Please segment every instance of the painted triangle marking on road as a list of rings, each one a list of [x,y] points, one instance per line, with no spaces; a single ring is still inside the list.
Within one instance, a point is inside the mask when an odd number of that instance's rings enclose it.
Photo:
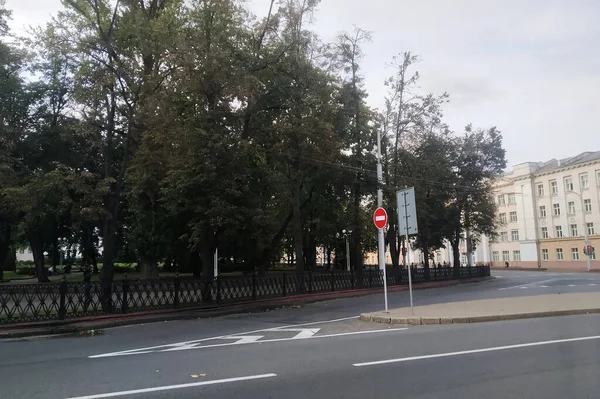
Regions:
[[[225,336],[216,338],[213,340],[235,340],[235,342],[228,343],[231,345],[246,344],[255,342],[259,340],[265,336],[259,335],[247,335],[245,336]],[[163,350],[161,352],[175,351],[193,349],[203,346],[201,342],[191,343],[187,345],[179,345],[179,346]]]
[[[305,329],[297,329],[292,328],[288,329],[281,329],[271,330],[274,331],[293,332],[297,332],[299,333],[290,339],[304,339],[309,338],[316,334],[320,329],[321,328]]]

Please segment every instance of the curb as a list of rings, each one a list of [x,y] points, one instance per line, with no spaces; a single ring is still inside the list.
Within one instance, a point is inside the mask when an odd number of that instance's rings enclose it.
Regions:
[[[390,324],[415,325],[457,324],[474,323],[523,319],[537,318],[561,316],[591,314],[600,313],[600,308],[592,308],[590,309],[579,309],[552,311],[548,311],[524,313],[519,313],[499,315],[489,315],[465,317],[419,317],[415,316],[411,317],[389,317],[377,315],[361,314],[359,318],[363,321]]]
[[[172,310],[154,311],[115,315],[103,315],[73,320],[15,324],[0,327],[0,339],[25,338],[29,337],[68,334],[84,331],[118,327],[156,322],[210,318],[243,313],[262,312],[285,307],[299,306],[323,301],[374,295],[382,293],[383,287],[330,292],[315,294],[305,294],[273,299],[264,299],[250,302],[208,307],[200,307]],[[493,280],[492,276],[424,283],[413,285],[413,290],[421,290],[433,288],[440,288],[470,283],[474,283]],[[408,285],[388,286],[388,292],[395,292],[408,291]]]

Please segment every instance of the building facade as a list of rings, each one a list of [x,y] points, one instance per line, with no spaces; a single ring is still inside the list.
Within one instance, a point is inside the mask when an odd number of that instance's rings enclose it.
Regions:
[[[586,152],[570,158],[535,163],[529,162],[516,165],[494,185],[494,192],[498,208],[497,213],[499,225],[498,236],[489,242],[488,255],[494,266],[503,266],[508,262],[509,266],[522,267],[541,267],[551,269],[585,270],[587,266],[587,256],[584,252],[584,234],[588,233],[590,246],[600,249],[600,156],[599,152]],[[600,267],[593,254],[591,262],[592,269]]]

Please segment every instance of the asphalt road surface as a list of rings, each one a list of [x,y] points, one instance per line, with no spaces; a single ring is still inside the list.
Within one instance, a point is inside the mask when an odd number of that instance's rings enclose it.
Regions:
[[[261,313],[195,320],[158,323],[104,330],[103,335],[0,341],[0,398],[205,398],[376,398],[380,397],[435,398],[598,398],[600,394],[600,314],[473,324],[422,326],[407,328],[361,322],[356,317],[360,312],[381,310],[383,304],[382,295],[343,299]],[[414,292],[415,305],[491,298],[596,291],[600,288],[600,274],[502,271],[492,272],[497,278],[491,281]],[[390,307],[407,306],[408,292],[390,293]]]

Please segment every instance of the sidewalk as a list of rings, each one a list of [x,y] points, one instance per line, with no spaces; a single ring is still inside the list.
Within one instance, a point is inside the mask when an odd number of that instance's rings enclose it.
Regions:
[[[292,307],[322,301],[371,295],[383,293],[383,288],[370,288],[313,294],[308,294],[221,305],[222,306],[213,305],[179,309],[169,309],[122,314],[101,315],[62,321],[33,322],[29,323],[0,325],[0,339],[11,338],[18,338],[56,334],[65,334],[91,330],[146,323],[179,320],[206,318],[223,316],[233,314],[262,311],[284,307]],[[474,283],[494,279],[490,277],[477,277],[469,279],[421,283],[413,286],[414,290],[445,287],[469,283]],[[388,287],[388,292],[408,291],[408,286],[403,285]]]
[[[594,313],[600,313],[600,292],[590,293],[558,294],[494,299],[447,303],[414,307],[414,316],[409,308],[392,309],[387,314],[383,311],[361,314],[361,320],[382,323],[416,325],[470,323],[529,318]]]

